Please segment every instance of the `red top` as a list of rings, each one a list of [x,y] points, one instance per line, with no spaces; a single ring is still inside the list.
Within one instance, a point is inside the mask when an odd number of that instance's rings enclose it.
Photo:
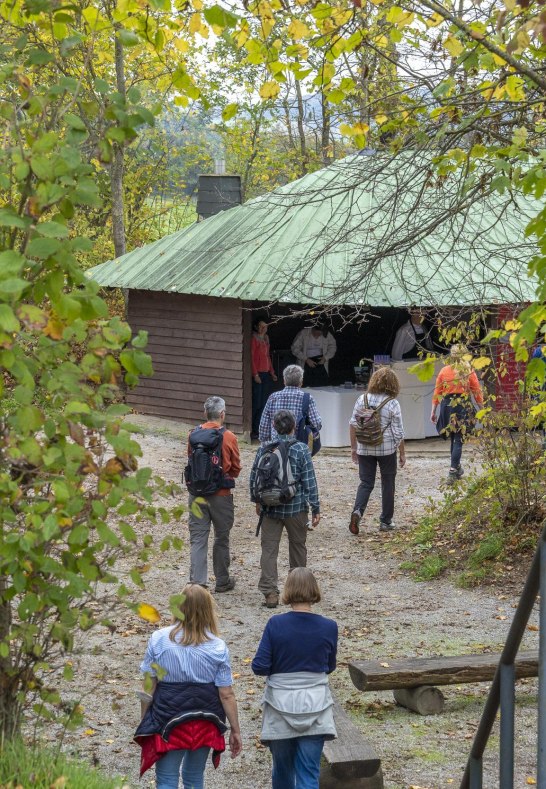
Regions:
[[[274,371],[270,356],[269,341],[266,335],[265,340],[259,340],[253,333],[251,340],[251,358],[252,376],[264,372],[274,373]]]
[[[141,759],[140,776],[157,762],[168,751],[180,749],[189,750],[196,750],[203,747],[209,747],[213,750],[212,761],[215,768],[219,766],[221,753],[225,752],[225,740],[215,724],[209,721],[199,719],[180,724],[172,730],[168,741],[163,740],[159,734],[155,734],[138,738],[138,743],[141,747]]]
[[[447,395],[456,394],[460,394],[473,395],[478,405],[483,405],[483,394],[475,371],[472,371],[469,376],[463,374],[450,365],[446,365],[439,373],[437,377],[432,401],[433,405],[437,405],[441,399]]]

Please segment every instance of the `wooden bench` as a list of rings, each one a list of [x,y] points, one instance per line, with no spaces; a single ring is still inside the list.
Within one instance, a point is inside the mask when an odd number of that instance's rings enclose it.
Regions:
[[[499,654],[473,654],[464,656],[450,657],[412,658],[380,661],[354,661],[349,663],[349,671],[353,683],[360,691],[385,690],[393,690],[395,699],[397,703],[423,715],[442,712],[444,705],[444,696],[436,686],[491,681],[495,674],[500,658]],[[538,650],[518,653],[515,663],[515,674],[517,679],[538,676]]]
[[[338,737],[334,740],[328,741],[324,744],[322,765],[320,775],[320,789],[383,789],[383,779],[380,759],[375,753],[372,747],[338,702],[334,701],[334,716]]]

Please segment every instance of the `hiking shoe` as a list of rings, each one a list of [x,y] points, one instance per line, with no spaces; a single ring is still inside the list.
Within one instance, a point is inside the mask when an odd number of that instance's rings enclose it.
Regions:
[[[215,593],[221,593],[228,592],[234,589],[236,584],[236,580],[234,578],[230,578],[226,584],[219,586],[218,585],[214,588]]]
[[[359,510],[354,510],[351,515],[350,520],[349,527],[349,531],[354,535],[359,535],[359,526],[362,516]]]
[[[262,605],[268,608],[276,608],[279,603],[279,594],[272,592],[274,593],[269,593],[265,595],[265,599]]]
[[[464,474],[464,470],[463,467],[459,464],[456,471],[457,479],[461,479]]]
[[[389,523],[380,520],[379,529],[379,530],[383,532],[395,530],[395,525],[393,521]]]
[[[458,469],[456,469],[450,468],[447,478],[447,483],[450,485],[454,484],[460,477],[458,473]]]

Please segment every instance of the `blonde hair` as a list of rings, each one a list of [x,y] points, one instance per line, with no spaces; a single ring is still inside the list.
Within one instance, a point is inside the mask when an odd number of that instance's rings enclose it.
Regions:
[[[374,372],[370,378],[367,390],[369,394],[385,394],[392,397],[397,397],[400,390],[399,380],[393,370],[389,367],[381,367]]]
[[[311,571],[304,567],[297,567],[290,571],[284,586],[282,596],[282,601],[284,604],[291,605],[299,603],[307,603],[311,604],[320,602],[321,598],[321,592],[315,577]]]
[[[472,367],[470,361],[471,355],[467,347],[463,344],[455,344],[451,346],[447,363],[449,366],[453,367],[461,378],[468,378],[472,372]]]
[[[183,615],[183,620],[176,616],[173,621],[175,626],[169,634],[169,638],[176,643],[184,646],[197,645],[209,640],[212,636],[220,636],[215,603],[209,591],[205,588],[198,584],[187,584],[182,592],[184,599],[179,607]],[[177,638],[178,633],[182,633],[182,639]]]

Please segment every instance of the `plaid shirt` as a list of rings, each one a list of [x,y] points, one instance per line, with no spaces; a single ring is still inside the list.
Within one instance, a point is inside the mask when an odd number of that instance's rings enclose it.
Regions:
[[[300,442],[295,442],[289,447],[288,456],[296,486],[296,494],[288,503],[266,509],[267,515],[272,518],[282,519],[303,512],[307,512],[310,506],[313,514],[319,513],[320,509],[318,487],[310,451],[306,445]],[[257,464],[266,447],[261,446],[258,450],[250,474],[250,491],[251,499],[254,503],[256,500],[252,493],[256,474]],[[277,441],[288,440],[291,436],[283,435],[278,437]]]
[[[286,386],[283,390],[272,393],[269,397],[262,414],[259,429],[259,440],[263,443],[278,439],[278,436],[273,426],[273,417],[280,410],[287,410],[292,412],[295,418],[297,426],[302,416],[302,406],[304,393],[301,388],[297,387]],[[308,420],[312,428],[319,432],[322,426],[321,418],[316,405],[314,398],[310,396],[308,415]]]
[[[400,403],[394,398],[381,408],[380,415],[383,434],[383,442],[376,446],[371,446],[357,443],[357,454],[369,456],[386,456],[394,453],[404,438],[404,433]],[[357,399],[349,424],[354,427],[358,426],[356,420],[365,411],[364,394]],[[367,394],[369,406],[377,407],[389,396],[385,394]]]

